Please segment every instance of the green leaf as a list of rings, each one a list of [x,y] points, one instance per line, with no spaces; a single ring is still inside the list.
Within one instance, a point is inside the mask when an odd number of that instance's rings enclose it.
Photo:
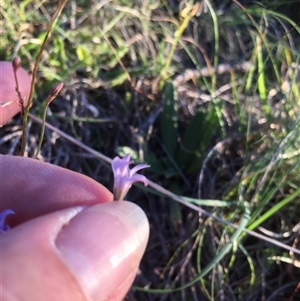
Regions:
[[[182,215],[181,206],[178,202],[174,201],[171,201],[170,204],[170,219],[175,229],[178,231],[180,230],[180,226],[182,225]],[[180,185],[177,181],[173,181],[175,182],[172,182],[169,188],[173,193],[178,194],[180,193]]]
[[[119,64],[119,60],[121,59],[128,53],[129,49],[130,48],[123,46],[125,47],[119,47],[116,51],[116,55],[114,54],[107,63],[107,65],[111,68],[113,68]]]
[[[138,155],[137,151],[127,146],[120,146],[118,147],[117,147],[116,151],[119,156],[122,157],[127,156],[125,155],[130,154],[131,160],[135,162],[138,161],[139,156]]]
[[[162,165],[161,160],[154,155],[150,154],[146,154],[145,158],[145,162],[150,165],[150,166],[149,170],[153,173],[159,174],[163,174],[165,173],[165,169],[163,163]]]
[[[203,152],[211,140],[213,135],[215,131],[219,126],[218,117],[215,110],[211,108],[208,113],[203,111],[199,110],[193,118],[188,126],[181,143],[176,157],[176,161],[181,169],[186,171],[189,174],[193,172],[201,166],[203,156]]]
[[[239,201],[231,201],[231,202],[219,200],[209,199],[198,199],[182,196],[180,196],[182,199],[188,202],[193,203],[199,206],[203,206],[218,207],[222,207],[235,206],[239,205]]]
[[[162,140],[166,150],[173,159],[175,156],[177,145],[177,105],[175,96],[175,92],[173,84],[174,83],[168,82],[165,87],[164,104],[162,116],[162,127],[161,125],[162,133]]]
[[[68,60],[68,58],[66,54],[64,41],[63,40],[61,37],[61,36],[58,35],[53,37],[53,42],[55,49],[55,55],[58,60],[59,57],[60,64],[61,66],[61,63],[69,61]]]
[[[191,121],[186,130],[181,143],[179,149],[177,153],[176,161],[182,170],[186,169],[194,154],[197,149],[201,143],[203,137],[204,127],[203,128],[205,117],[205,113],[202,111],[198,111]]]
[[[187,174],[191,174],[199,170],[200,167],[202,166],[203,156],[206,155],[204,151],[205,151],[211,142],[213,138],[213,136],[215,132],[220,130],[220,120],[218,115],[218,111],[215,106],[214,106],[205,117],[205,120],[203,124],[202,138],[199,142],[198,146],[195,149],[194,154],[191,159],[187,168],[186,172]]]
[[[270,116],[270,110],[269,106],[267,102],[267,92],[265,74],[265,68],[266,70],[262,49],[262,41],[260,37],[257,37],[257,51],[258,71],[258,89],[262,105],[262,107],[265,113],[269,118]]]
[[[93,60],[91,56],[90,51],[80,45],[77,45],[76,52],[77,56],[79,61],[83,61],[86,65],[91,66],[93,65]]]

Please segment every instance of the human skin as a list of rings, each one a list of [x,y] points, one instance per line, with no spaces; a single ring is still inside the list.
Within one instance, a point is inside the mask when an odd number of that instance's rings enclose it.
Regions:
[[[38,301],[43,300],[80,301],[123,300],[135,277],[141,259],[145,250],[149,234],[149,225],[145,214],[139,207],[132,203],[124,201],[113,201],[113,196],[105,187],[84,175],[77,173],[33,159],[15,156],[0,155],[0,199],[1,211],[8,208],[15,210],[15,215],[10,215],[7,219],[7,223],[12,226],[11,230],[1,235],[1,263],[0,284],[1,300],[6,301],[25,300]],[[3,124],[11,118],[11,111],[3,109],[0,113]],[[1,84],[1,63],[0,66],[0,95],[4,93]],[[15,89],[12,83],[11,89]]]
[[[18,103],[18,97],[14,87],[16,87],[14,77],[12,63],[5,61],[0,61],[0,127],[7,121],[17,114],[22,109]],[[18,81],[19,85],[19,89],[24,101],[24,105],[28,104],[27,103],[30,90],[31,78],[27,72],[21,67],[17,71]]]

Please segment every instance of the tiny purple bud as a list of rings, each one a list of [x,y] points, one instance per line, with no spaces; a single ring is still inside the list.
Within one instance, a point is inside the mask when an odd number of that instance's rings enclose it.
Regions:
[[[12,210],[10,209],[6,209],[0,213],[0,234],[5,232],[9,230],[10,228],[6,223],[5,225],[5,220],[7,216],[11,214],[15,214],[16,213]]]
[[[130,156],[128,153],[124,158],[115,157],[112,162],[112,167],[114,175],[114,187],[113,191],[115,200],[123,200],[129,190],[134,182],[142,182],[146,187],[148,184],[148,179],[144,176],[136,173],[140,170],[151,166],[144,164],[139,164],[130,170],[129,166],[132,162],[130,160]]]
[[[18,70],[21,64],[21,59],[18,57],[14,57],[12,61],[12,65],[15,73],[17,70]]]

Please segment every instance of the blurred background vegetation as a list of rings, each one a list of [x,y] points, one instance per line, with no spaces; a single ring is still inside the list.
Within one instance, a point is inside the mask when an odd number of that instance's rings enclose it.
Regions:
[[[177,1],[69,0],[55,24],[38,69],[34,102],[30,113],[41,118],[49,90],[61,80],[66,85],[60,95],[47,109],[47,122],[93,149],[111,158],[130,153],[135,162],[145,162],[151,165],[145,176],[176,194],[186,197],[186,201],[201,206],[215,215],[238,226],[244,221],[247,228],[286,245],[286,249],[244,233],[238,233],[232,228],[170,199],[155,190],[135,187],[126,198],[140,205],[145,211],[151,223],[150,241],[133,288],[125,300],[300,300],[300,258],[291,248],[299,249],[300,174],[299,169],[300,148],[299,121],[300,95],[300,0],[246,1],[225,0]],[[47,25],[57,6],[57,1],[4,1],[1,5],[1,37],[0,60],[10,60],[17,55],[21,58],[23,67],[30,71],[45,36]],[[39,159],[83,173],[112,189],[112,175],[109,166],[94,155],[61,136],[57,131],[47,128]],[[0,148],[2,154],[18,154],[22,128],[21,117],[17,116],[0,129]],[[30,117],[26,156],[33,156],[38,143],[41,126]],[[217,257],[228,246],[227,255]]]

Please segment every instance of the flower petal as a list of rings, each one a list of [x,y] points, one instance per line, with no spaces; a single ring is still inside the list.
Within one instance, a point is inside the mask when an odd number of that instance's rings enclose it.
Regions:
[[[128,155],[123,158],[115,157],[112,162],[112,168],[115,176],[118,175],[124,175],[128,173],[129,175],[129,166],[131,162],[130,161],[130,155]]]
[[[145,168],[149,168],[150,166],[151,165],[143,164],[139,164],[137,165],[133,168],[130,170],[130,176],[132,176],[138,171]]]
[[[6,224],[5,225],[5,220],[7,216],[11,214],[15,214],[16,213],[12,210],[10,209],[6,209],[0,213],[0,233],[2,233],[7,231],[11,228]]]
[[[133,175],[131,179],[132,183],[137,182],[141,182],[145,185],[143,186],[148,186],[149,182],[149,181],[144,175],[136,174],[134,175]]]
[[[136,174],[139,170],[150,167],[149,165],[145,164],[139,164],[130,170],[129,166],[132,162],[130,160],[130,155],[128,154],[121,159],[120,157],[115,157],[112,162],[112,167],[114,175],[114,187],[113,191],[115,200],[121,200],[124,198],[134,182],[142,182],[146,186],[148,185],[148,181],[146,177],[142,175]]]

